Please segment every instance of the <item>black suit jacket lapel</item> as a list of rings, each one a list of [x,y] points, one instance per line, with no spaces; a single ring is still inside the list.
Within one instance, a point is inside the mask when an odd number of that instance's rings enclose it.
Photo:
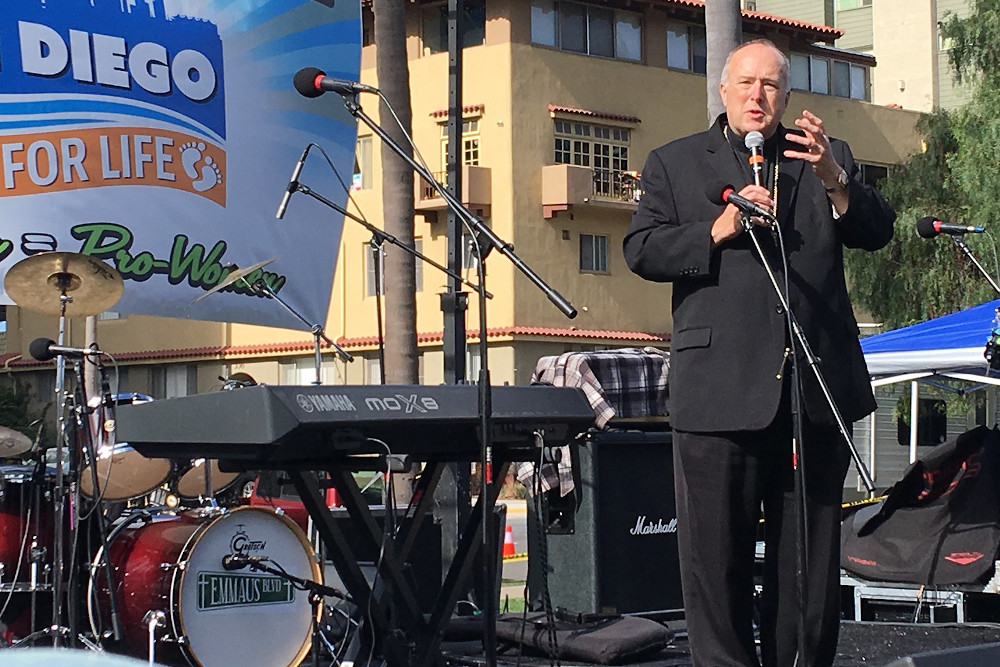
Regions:
[[[731,146],[725,138],[720,120],[717,120],[708,132],[708,139],[706,143],[707,160],[708,164],[714,172],[714,177],[710,175],[705,185],[709,186],[715,179],[722,181],[722,185],[732,185],[737,192],[746,185],[746,176],[742,171]]]

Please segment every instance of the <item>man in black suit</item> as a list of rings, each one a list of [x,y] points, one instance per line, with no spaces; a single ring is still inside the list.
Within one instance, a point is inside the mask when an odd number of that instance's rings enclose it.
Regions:
[[[770,42],[760,40],[739,46],[728,56],[719,89],[726,111],[708,131],[683,138],[652,151],[642,172],[643,195],[624,241],[625,258],[631,270],[648,280],[673,283],[670,389],[678,515],[678,535],[686,619],[694,665],[710,667],[759,665],[753,637],[753,575],[757,523],[763,506],[766,549],[760,616],[761,659],[765,667],[794,665],[797,651],[796,541],[788,348],[792,340],[785,313],[749,237],[755,234],[787,295],[787,302],[816,355],[837,406],[848,425],[876,408],[843,273],[843,248],[881,249],[892,237],[895,213],[873,188],[862,183],[848,144],[827,137],[822,120],[806,110],[790,130],[780,123],[790,95],[787,58]],[[850,456],[811,370],[799,363],[804,407],[801,455],[806,485],[808,533],[805,632],[809,665],[831,665],[835,657],[839,618],[839,524],[842,490]],[[744,231],[741,213],[735,206],[711,202],[706,184],[734,184],[741,196],[774,213],[780,232],[754,217],[751,232]],[[761,184],[755,186],[743,139],[754,130],[764,136]]]

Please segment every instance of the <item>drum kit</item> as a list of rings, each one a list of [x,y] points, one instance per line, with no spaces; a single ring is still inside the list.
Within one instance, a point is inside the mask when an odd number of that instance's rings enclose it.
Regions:
[[[236,505],[241,499],[232,490],[245,475],[220,470],[218,460],[175,461],[143,457],[126,443],[114,443],[114,409],[121,404],[153,400],[141,394],[111,394],[97,348],[72,354],[64,347],[66,318],[95,315],[113,306],[124,291],[121,277],[112,267],[87,255],[47,251],[27,257],[10,268],[3,284],[9,296],[23,309],[59,317],[59,343],[48,348],[56,353],[57,432],[53,446],[44,445],[40,427],[35,439],[0,425],[0,650],[43,643],[121,652],[169,664],[209,667],[234,665],[267,667],[300,665],[316,640],[323,590],[319,560],[303,529],[279,511],[263,506]],[[98,365],[102,394],[88,401],[84,369],[87,363]],[[234,389],[251,384],[253,379],[233,376],[223,388]]]

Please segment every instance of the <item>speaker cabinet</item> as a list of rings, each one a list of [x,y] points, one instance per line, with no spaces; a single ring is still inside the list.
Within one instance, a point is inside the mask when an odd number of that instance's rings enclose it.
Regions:
[[[572,447],[576,490],[562,498],[555,492],[547,493],[540,513],[533,498],[528,500],[529,566],[528,578],[531,607],[541,609],[542,576],[548,576],[548,588],[553,606],[577,613],[661,614],[683,611],[678,561],[672,455],[672,434],[668,431],[594,432],[583,444]]]

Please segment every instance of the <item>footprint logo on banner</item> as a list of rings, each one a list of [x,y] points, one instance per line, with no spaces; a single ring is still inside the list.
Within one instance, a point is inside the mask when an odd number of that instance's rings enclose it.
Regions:
[[[191,188],[197,192],[203,193],[219,185],[224,181],[221,169],[212,157],[204,154],[207,147],[205,143],[191,141],[180,146],[181,163],[185,173],[191,180]]]

